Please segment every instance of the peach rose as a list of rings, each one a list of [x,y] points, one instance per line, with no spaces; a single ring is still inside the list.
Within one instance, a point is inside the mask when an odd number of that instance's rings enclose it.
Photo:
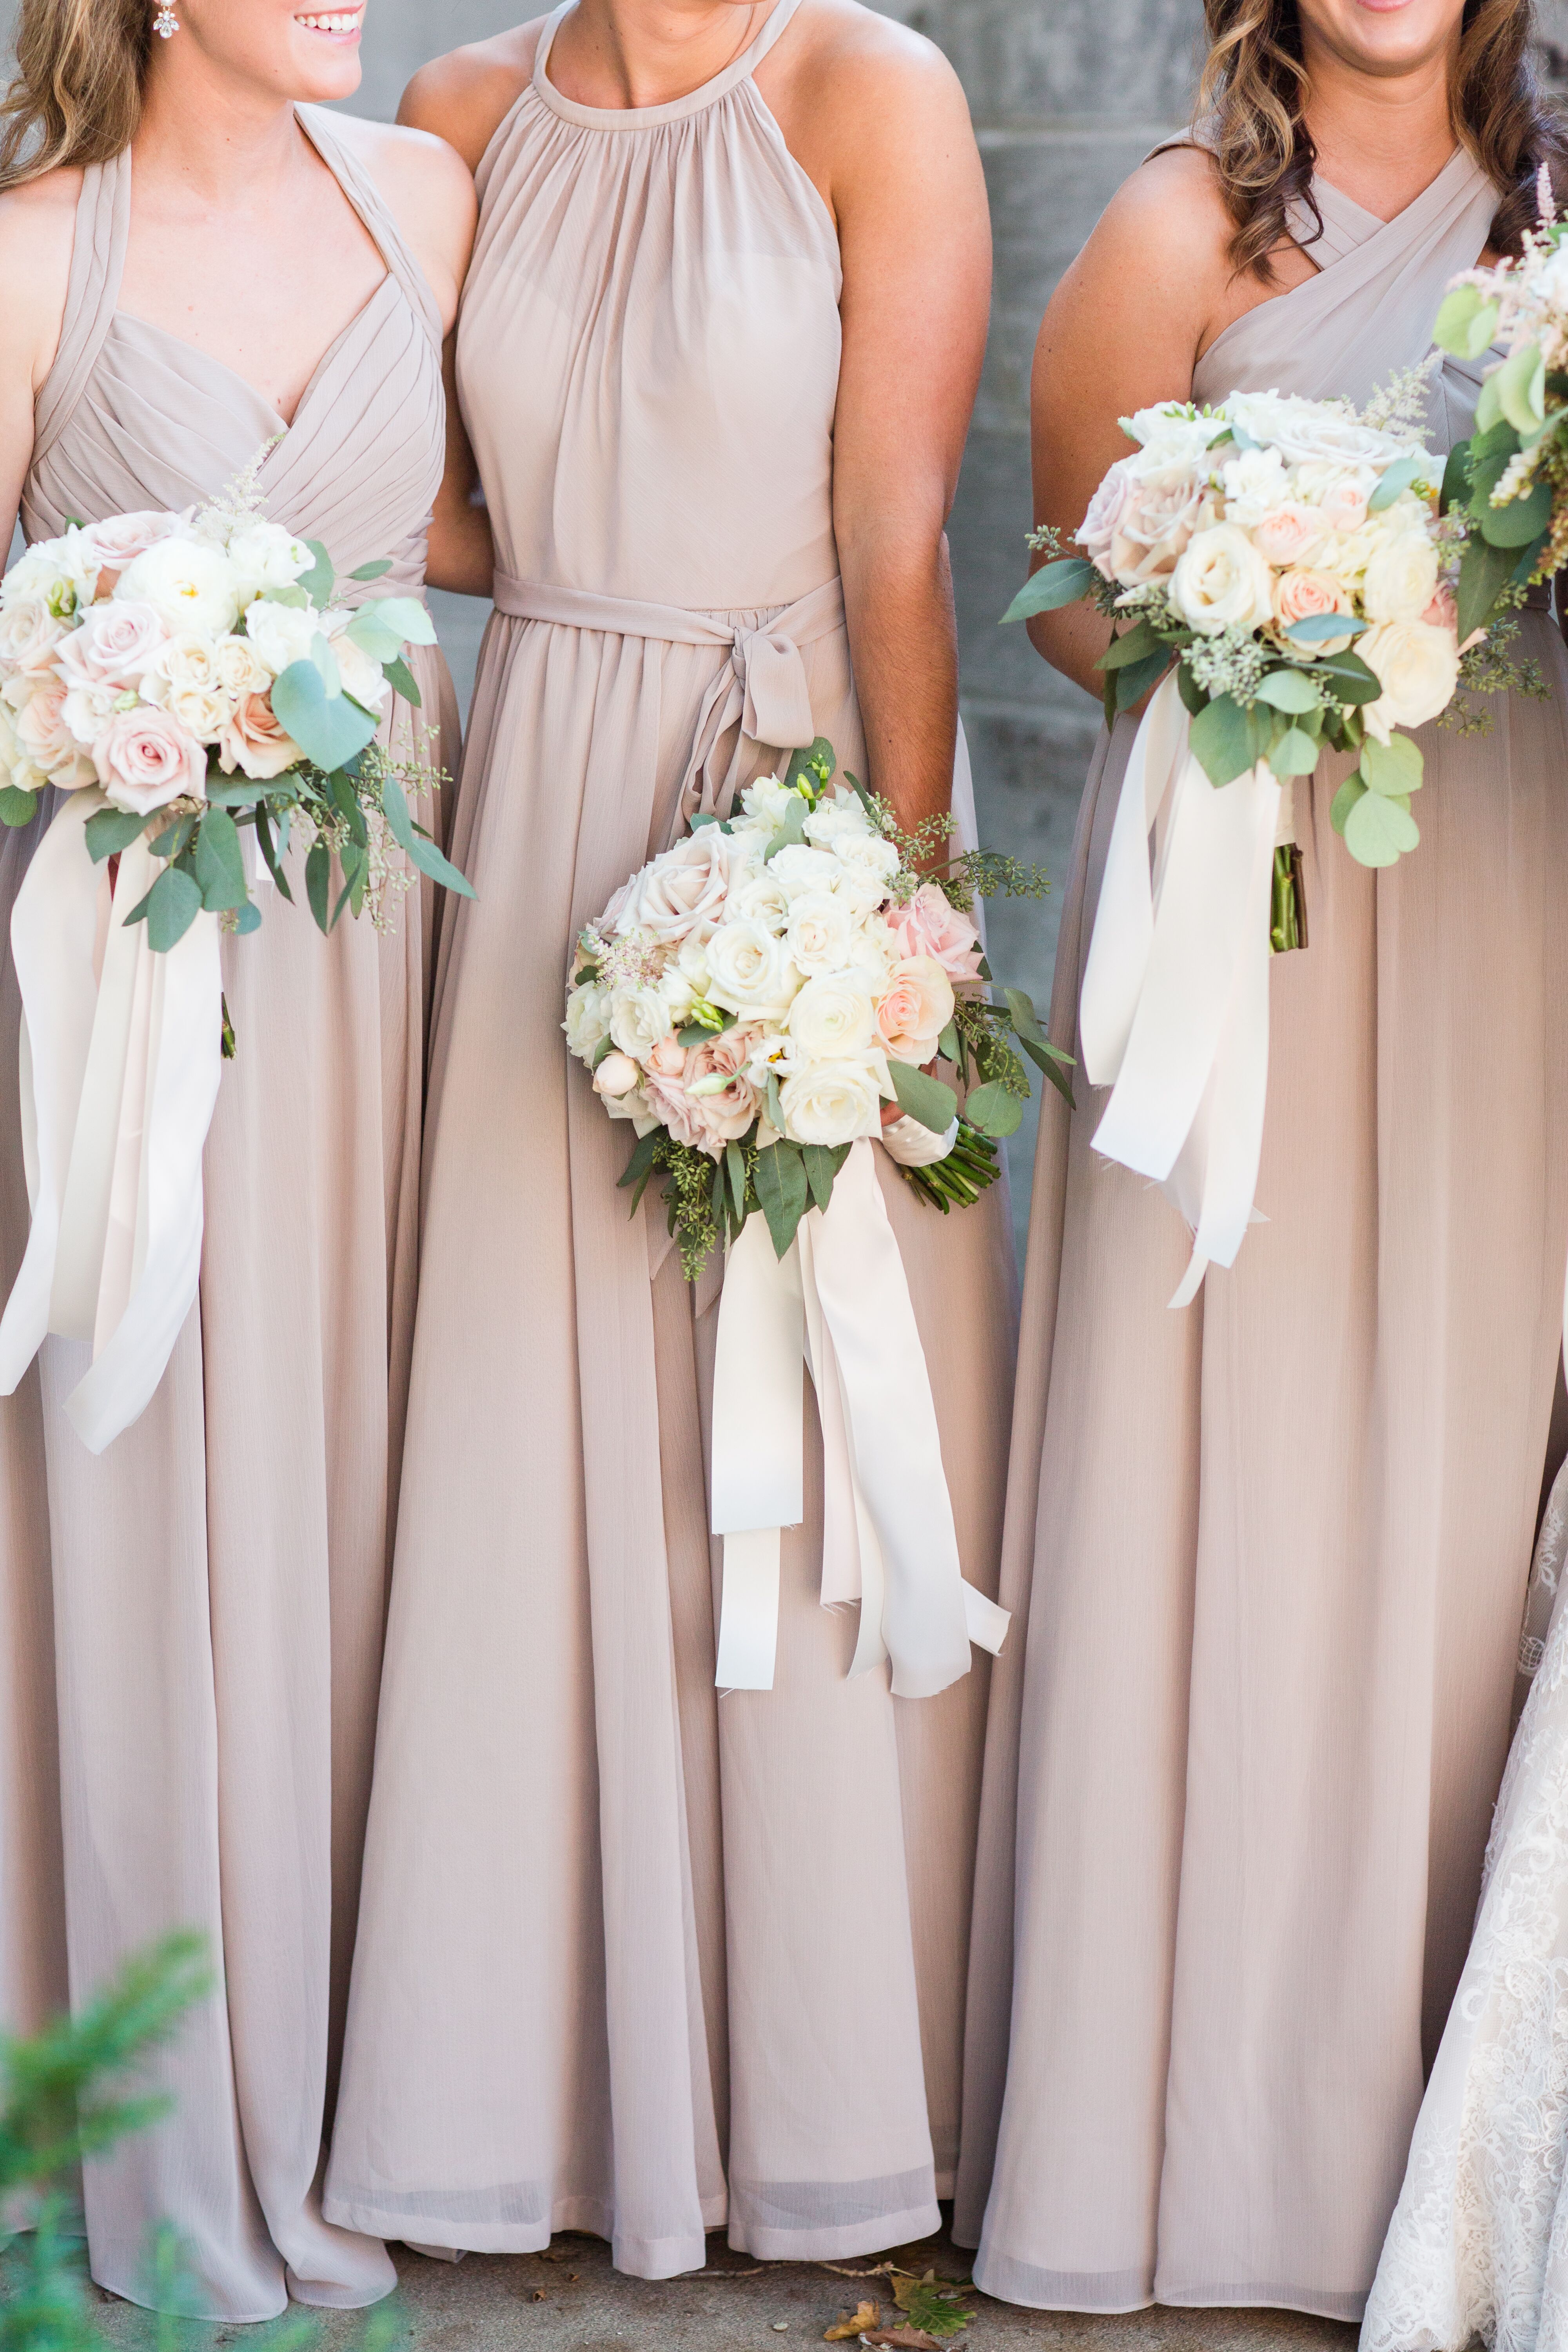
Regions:
[[[630,1093],[641,1084],[641,1074],[635,1061],[629,1056],[618,1052],[612,1052],[604,1058],[594,1074],[594,1087],[604,1097],[616,1100]]]
[[[151,605],[127,601],[91,607],[58,649],[58,666],[68,685],[75,687],[106,686],[137,691],[167,642],[167,630]]]
[[[929,882],[921,886],[905,906],[890,908],[885,919],[902,958],[930,957],[939,963],[955,986],[980,979],[979,930],[970,916],[953,906],[938,885]]]
[[[164,709],[144,705],[114,714],[93,746],[93,758],[100,782],[111,803],[128,813],[147,815],[179,796],[204,798],[207,760],[202,748]]]
[[[300,761],[303,755],[276,717],[265,694],[252,693],[240,701],[223,733],[219,746],[220,764],[225,773],[232,773],[237,766],[247,776],[259,781],[275,777]]]
[[[951,980],[942,965],[928,954],[904,958],[893,967],[889,990],[877,1007],[877,1024],[881,1043],[892,1057],[919,1066],[933,1058],[942,1032],[953,1016],[954,998]]]
[[[1351,597],[1342,583],[1326,572],[1308,566],[1285,572],[1275,582],[1273,600],[1275,622],[1284,631],[1297,621],[1323,614],[1353,612]],[[1315,655],[1342,651],[1351,641],[1349,635],[1327,640],[1312,648]]]
[[[1251,529],[1254,544],[1270,564],[1281,569],[1310,564],[1326,534],[1321,512],[1298,501],[1287,500],[1268,513]]]
[[[647,1067],[660,1075],[670,1077],[683,1077],[686,1069],[688,1052],[672,1034],[662,1038],[655,1045],[647,1057]]]
[[[700,1146],[717,1159],[726,1142],[742,1138],[757,1117],[761,1098],[744,1071],[760,1033],[754,1026],[740,1025],[689,1050],[684,1075],[685,1090],[696,1118],[704,1131]]]
[[[1447,583],[1440,583],[1427,606],[1419,616],[1422,622],[1428,626],[1447,629],[1457,636],[1458,618],[1457,602],[1452,589]]]

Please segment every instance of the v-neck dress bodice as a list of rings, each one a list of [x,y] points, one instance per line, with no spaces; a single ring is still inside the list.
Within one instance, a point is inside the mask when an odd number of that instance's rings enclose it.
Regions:
[[[177,1926],[205,1931],[222,1986],[153,2063],[172,2116],[88,2168],[83,2189],[93,2277],[119,2294],[142,2299],[147,2233],[164,2221],[177,2228],[205,2312],[216,2320],[264,2320],[295,2298],[333,2306],[371,2303],[395,2284],[384,2247],[323,2221],[317,2179],[343,2011],[374,1738],[389,1539],[414,1312],[428,912],[415,889],[383,934],[347,917],[324,939],[308,913],[296,841],[292,905],[268,890],[260,929],[220,943],[237,1055],[226,1066],[205,1155],[205,1229],[200,1296],[146,1412],[99,1458],[85,1452],[62,1406],[83,1367],[77,1343],[53,1338],[1,1420],[0,1558],[10,1622],[32,1630],[6,1654],[0,1698],[0,1853],[8,1891],[0,1981],[7,2020],[100,1986],[132,1948]],[[120,512],[187,508],[218,492],[270,443],[259,480],[270,519],[326,544],[341,573],[390,555],[394,588],[422,593],[426,527],[445,457],[440,315],[387,207],[329,116],[302,108],[300,122],[386,260],[386,276],[327,350],[289,428],[256,390],[207,353],[118,308],[132,218],[129,155],[85,172],[59,351],[38,401],[22,517],[32,540]],[[7,957],[0,1012],[0,1269],[7,1289],[27,1233],[16,1087],[18,1011]],[[438,651],[413,649],[422,709],[396,702],[383,730],[396,757],[458,763],[456,698]],[[33,835],[0,838],[0,921],[5,921]]]
[[[440,318],[433,295],[374,184],[321,110],[301,106],[298,119],[384,256],[387,272],[364,305],[331,342],[287,426],[268,401],[226,364],[172,333],[118,307],[131,222],[132,152],[85,171],[61,342],[37,406],[35,448],[23,495],[22,521],[29,541],[58,534],[68,521],[157,507],[178,510],[214,495],[273,442],[259,479],[269,519],[327,545],[342,576],[369,561],[391,556],[395,572],[372,593],[422,591],[425,539],[445,459]]]
[[[1044,1105],[1036,1169],[1002,1596],[1029,1624],[994,1672],[989,1776],[978,1864],[958,2235],[986,2292],[1035,2306],[1121,2312],[1144,2304],[1283,2305],[1353,2320],[1367,2298],[1432,2053],[1463,1961],[1509,1730],[1518,1635],[1552,1411],[1568,1245],[1568,658],[1547,613],[1524,612],[1517,650],[1538,662],[1550,698],[1479,698],[1490,731],[1421,730],[1420,847],[1385,873],[1356,866],[1329,820],[1343,757],[1296,785],[1310,946],[1274,959],[1258,1226],[1189,1311],[1169,1312],[1191,1237],[1164,1197],[1093,1152],[1097,1092]],[[1236,388],[1356,400],[1426,359],[1443,292],[1486,249],[1497,194],[1463,150],[1388,224],[1320,184],[1319,274],[1237,318],[1200,361],[1193,395],[1212,403]],[[1051,1034],[1073,1052],[1083,971],[1134,722],[1099,741],[1083,801],[1058,953]],[[1468,430],[1483,368],[1444,362],[1427,403],[1431,439],[1444,448]]]

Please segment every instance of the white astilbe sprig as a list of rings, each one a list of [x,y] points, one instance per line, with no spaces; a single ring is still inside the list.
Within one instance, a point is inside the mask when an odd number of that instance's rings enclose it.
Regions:
[[[1427,411],[1432,387],[1442,363],[1443,353],[1435,348],[1419,363],[1394,372],[1385,383],[1375,389],[1361,412],[1361,421],[1368,426],[1389,434],[1394,438],[1414,444],[1423,440],[1427,425]]]
[[[265,520],[265,503],[260,487],[261,469],[285,436],[281,432],[262,444],[244,468],[196,511],[193,527],[200,536],[226,547],[232,534],[240,528]]]

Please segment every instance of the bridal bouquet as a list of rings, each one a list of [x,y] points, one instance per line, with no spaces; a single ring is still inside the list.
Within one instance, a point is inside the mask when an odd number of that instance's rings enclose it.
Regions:
[[[577,941],[567,989],[565,1034],[610,1116],[631,1121],[639,1137],[624,1180],[638,1201],[655,1172],[667,1177],[669,1221],[693,1277],[713,1246],[760,1210],[782,1258],[811,1203],[825,1209],[853,1142],[883,1135],[882,1104],[896,1101],[905,1116],[890,1145],[915,1187],[942,1210],[971,1203],[997,1173],[996,1141],[1017,1129],[1030,1081],[1008,1037],[1063,1087],[1062,1056],[1045,1038],[1027,996],[1011,990],[994,1002],[972,908],[977,892],[1039,887],[1011,861],[976,851],[948,862],[936,880],[919,871],[948,818],[911,836],[851,778],[836,786],[831,746],[820,740],[777,775],[753,782],[729,820],[699,815],[688,835],[630,878]],[[923,1068],[940,1055],[973,1084],[960,1117],[956,1093]]]
[[[973,851],[922,874],[949,840],[949,818],[905,834],[889,807],[848,777],[836,786],[832,747],[821,739],[743,792],[731,817],[698,816],[685,837],[631,877],[577,940],[567,982],[565,1035],[610,1116],[631,1122],[638,1138],[624,1177],[636,1208],[655,1172],[666,1176],[668,1222],[693,1279],[718,1241],[726,1244],[711,1403],[710,1526],[724,1545],[715,1680],[722,1689],[773,1686],[782,1531],[805,1518],[803,1360],[814,1383],[823,1451],[823,1605],[860,1604],[852,1675],[889,1662],[896,1695],[929,1696],[969,1671],[972,1643],[999,1649],[1008,1615],[964,1580],[926,1358],[869,1144],[881,1135],[910,1177],[940,1208],[972,1202],[995,1174],[995,1139],[1016,1128],[1030,1083],[1009,1037],[1065,1087],[1061,1064],[1021,992],[990,999],[973,898],[999,885],[1034,896],[1041,881],[1007,860]],[[964,1102],[922,1067],[939,1055],[974,1080]],[[898,1103],[903,1117],[884,1130],[883,1103]]]
[[[1529,586],[1548,582],[1568,562],[1568,216],[1558,218],[1549,180],[1542,173],[1538,226],[1525,233],[1521,256],[1467,272],[1454,283],[1438,313],[1434,338],[1443,350],[1474,362],[1500,341],[1508,352],[1481,384],[1472,436],[1452,450],[1443,482],[1444,503],[1468,528],[1458,579],[1458,624],[1464,633],[1490,622],[1497,608],[1522,603]]]
[[[391,760],[374,741],[393,692],[417,705],[420,692],[403,657],[406,646],[436,641],[425,606],[406,596],[335,606],[333,565],[321,544],[302,541],[264,518],[248,476],[218,501],[193,514],[147,512],[121,516],[35,544],[0,583],[0,821],[16,827],[31,821],[45,786],[94,794],[83,837],[90,858],[101,863],[146,836],[161,870],[125,921],[145,924],[150,947],[166,953],[205,909],[244,933],[262,919],[249,883],[263,867],[286,898],[292,895],[281,864],[294,824],[308,841],[306,898],[323,932],[346,908],[383,923],[387,901],[412,878],[386,855],[395,842],[414,866],[453,890],[472,892],[409,814],[408,794],[429,785],[424,770]],[[377,562],[352,575],[365,583],[392,568]],[[247,873],[242,830],[257,846]]]

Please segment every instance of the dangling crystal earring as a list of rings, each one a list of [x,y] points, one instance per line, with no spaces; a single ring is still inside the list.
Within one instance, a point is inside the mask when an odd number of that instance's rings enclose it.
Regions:
[[[173,37],[181,27],[173,7],[164,0],[164,4],[159,9],[153,19],[153,31],[161,37],[166,40]]]

